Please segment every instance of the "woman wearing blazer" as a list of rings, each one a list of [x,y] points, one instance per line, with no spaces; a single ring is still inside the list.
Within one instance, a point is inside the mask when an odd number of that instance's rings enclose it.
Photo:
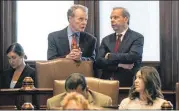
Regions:
[[[25,59],[27,58],[25,54],[22,46],[18,43],[13,43],[15,44],[10,45],[6,52],[10,66],[11,66],[10,68],[4,71],[1,78],[2,86],[1,88],[21,88],[23,81],[24,78],[27,77],[31,77],[34,81],[35,84],[35,69],[31,67],[25,63]]]

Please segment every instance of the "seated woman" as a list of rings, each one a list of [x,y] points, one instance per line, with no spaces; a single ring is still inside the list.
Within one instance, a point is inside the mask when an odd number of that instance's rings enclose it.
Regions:
[[[30,67],[30,66],[26,64],[24,59],[26,59],[27,58],[22,47],[19,43],[15,43],[11,45],[10,45],[6,52],[10,66],[11,66],[11,68],[4,71],[1,78],[1,82],[2,86],[0,87],[5,88],[21,88],[23,81],[24,78],[27,77],[31,77],[34,81],[35,84],[35,69]]]
[[[135,77],[135,80],[129,92],[129,97],[122,100],[121,105],[120,103],[119,109],[161,109],[162,104],[167,100],[165,100],[163,99],[163,95],[161,91],[161,81],[159,75],[159,74],[156,69],[152,67],[144,66],[145,67],[141,67],[139,71],[137,73]]]

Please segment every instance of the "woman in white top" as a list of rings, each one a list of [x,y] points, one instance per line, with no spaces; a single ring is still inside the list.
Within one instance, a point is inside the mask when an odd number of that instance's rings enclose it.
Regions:
[[[22,46],[18,43],[13,43],[13,44],[9,46],[6,52],[8,59],[9,63],[11,67],[3,72],[3,74],[1,74],[1,81],[0,79],[1,84],[1,88],[21,88],[22,86],[23,81],[25,77],[31,77],[34,81],[34,83],[36,83],[35,80],[35,69],[31,67],[27,64],[25,63],[25,59],[27,58],[24,52],[24,50]]]
[[[120,105],[119,104],[119,109],[161,109],[161,106],[166,100],[163,99],[163,95],[161,91],[161,81],[158,73],[156,69],[152,67],[144,66],[145,67],[141,67],[139,71],[137,73],[135,77],[135,80],[129,92],[129,94],[128,98],[123,99]]]

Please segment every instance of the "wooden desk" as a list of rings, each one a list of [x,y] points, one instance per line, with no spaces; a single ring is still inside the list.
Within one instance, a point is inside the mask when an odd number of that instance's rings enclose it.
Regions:
[[[35,107],[35,109],[42,109],[46,108],[45,105],[46,107],[46,102],[48,98],[52,97],[53,93],[52,95],[53,91],[52,88],[36,88],[32,90],[22,90],[18,88],[19,89],[0,89],[0,106],[4,107],[8,106],[6,107],[14,106],[14,105],[18,108],[16,109],[20,109],[22,104],[25,102],[31,102]]]
[[[8,107],[14,108],[15,105],[18,109],[19,109],[24,102],[31,102],[36,108],[37,109],[46,109],[46,105],[47,99],[53,96],[53,89],[51,88],[38,88],[36,89],[27,91],[23,91],[19,89],[0,89],[0,106],[7,106],[8,109],[11,109]],[[171,101],[175,108],[176,101],[175,100],[175,91],[162,91],[166,100]],[[120,104],[121,100],[127,97],[130,88],[128,87],[120,87],[119,90],[119,99],[118,103]],[[28,98],[24,98],[27,96],[28,96]],[[2,108],[5,109],[5,107]]]

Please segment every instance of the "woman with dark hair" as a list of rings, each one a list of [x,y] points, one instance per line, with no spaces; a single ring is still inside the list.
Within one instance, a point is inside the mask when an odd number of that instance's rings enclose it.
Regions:
[[[145,67],[141,67],[139,71],[136,73],[135,80],[129,92],[129,96],[123,100],[122,101],[119,107],[119,109],[161,109],[162,104],[167,100],[165,100],[163,99],[163,95],[161,91],[161,81],[159,75],[159,74],[156,69],[152,67],[144,66]]]
[[[10,45],[6,52],[10,66],[11,66],[11,68],[4,71],[2,75],[1,81],[2,87],[0,88],[21,88],[23,81],[24,78],[27,77],[31,77],[34,81],[35,84],[35,69],[30,67],[30,66],[25,63],[25,59],[27,58],[24,52],[24,50],[22,46],[18,43],[13,43],[15,44]]]

